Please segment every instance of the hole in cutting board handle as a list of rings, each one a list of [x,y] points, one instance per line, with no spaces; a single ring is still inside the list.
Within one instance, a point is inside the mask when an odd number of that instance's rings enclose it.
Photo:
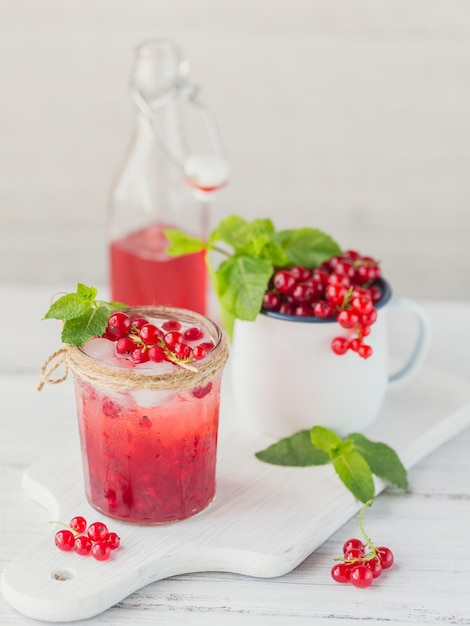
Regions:
[[[69,569],[59,569],[51,572],[51,578],[61,582],[70,580],[74,578],[76,574],[75,570]]]

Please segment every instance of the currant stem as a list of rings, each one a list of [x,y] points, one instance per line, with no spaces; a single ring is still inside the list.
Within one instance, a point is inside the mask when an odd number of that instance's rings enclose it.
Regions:
[[[365,542],[367,546],[372,554],[371,558],[377,558],[377,547],[372,542],[370,538],[366,533],[364,529],[362,518],[366,508],[372,505],[375,500],[371,499],[365,503],[358,515],[358,520],[359,526]]]
[[[69,530],[76,536],[77,536],[81,533],[79,533],[72,528],[67,524],[61,521],[57,521],[53,520],[54,521],[49,521],[49,524],[57,524],[61,526],[62,526],[68,530]]]

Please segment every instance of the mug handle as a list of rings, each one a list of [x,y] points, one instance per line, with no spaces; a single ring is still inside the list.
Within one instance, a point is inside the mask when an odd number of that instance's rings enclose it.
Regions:
[[[431,323],[428,315],[418,303],[413,300],[404,298],[398,298],[395,300],[391,300],[389,304],[390,309],[401,309],[406,310],[412,313],[417,321],[418,327],[416,341],[408,358],[402,367],[389,376],[389,386],[395,386],[404,382],[410,378],[422,364],[427,354],[429,348],[431,336]]]

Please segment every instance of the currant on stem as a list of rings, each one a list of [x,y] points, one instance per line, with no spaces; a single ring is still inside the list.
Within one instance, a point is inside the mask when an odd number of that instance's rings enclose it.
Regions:
[[[106,525],[102,522],[94,522],[88,526],[86,519],[82,516],[76,516],[71,519],[68,526],[60,522],[50,522],[62,525],[66,527],[56,532],[54,538],[55,544],[60,550],[68,552],[73,551],[79,555],[84,556],[92,555],[96,560],[103,561],[109,558],[111,551],[118,549],[120,546],[120,539],[117,533],[109,531]]]
[[[161,328],[139,315],[128,315],[123,312],[116,312],[109,317],[106,329],[102,337],[114,342],[116,356],[127,359],[137,365],[151,361],[157,363],[167,361],[191,369],[190,363],[204,358],[215,347],[211,341],[204,341],[204,331],[200,328],[193,326],[183,330],[181,323],[177,320],[167,319],[161,324]]]
[[[358,517],[360,529],[363,536],[363,540],[356,538],[348,539],[343,545],[343,556],[336,559],[337,563],[331,568],[331,576],[336,582],[343,583],[349,583],[359,588],[365,588],[371,585],[374,579],[379,577],[385,569],[390,568],[395,560],[392,551],[386,546],[375,546],[365,532],[362,519],[365,509],[372,504],[373,500],[369,500],[362,508]]]

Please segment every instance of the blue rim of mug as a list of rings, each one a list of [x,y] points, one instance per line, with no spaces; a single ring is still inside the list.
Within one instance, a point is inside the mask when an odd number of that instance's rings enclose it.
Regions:
[[[270,311],[263,309],[259,313],[268,317],[281,320],[293,322],[308,323],[332,323],[336,322],[336,317],[325,318],[311,317],[305,317],[285,314],[274,311]],[[374,283],[376,285],[382,290],[382,297],[375,305],[375,309],[380,309],[388,303],[392,295],[392,291],[388,282],[382,278],[378,278]]]

